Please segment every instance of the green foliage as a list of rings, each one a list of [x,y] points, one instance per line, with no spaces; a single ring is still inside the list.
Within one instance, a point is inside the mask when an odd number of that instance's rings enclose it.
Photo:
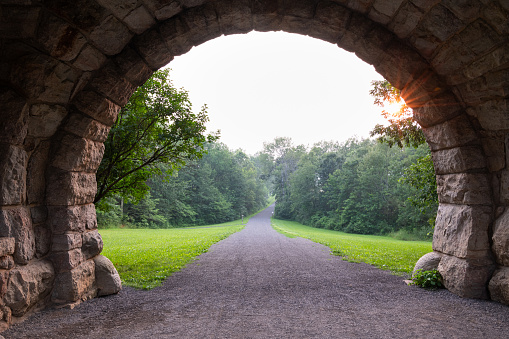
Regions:
[[[380,81],[371,81],[372,87],[370,95],[374,97],[374,103],[382,108],[392,104],[400,104],[396,111],[390,112],[383,109],[382,114],[390,124],[386,126],[377,124],[370,133],[371,136],[378,136],[377,139],[379,142],[387,144],[391,147],[396,144],[399,147],[409,146],[416,147],[426,142],[424,135],[420,127],[413,118],[413,113],[410,107],[405,104],[401,97],[400,90],[391,85],[387,80]]]
[[[102,253],[111,260],[117,269],[124,285],[137,288],[150,289],[160,285],[168,276],[182,268],[200,254],[206,252],[211,245],[242,229],[243,225],[229,226],[224,225],[220,227],[211,227],[192,229],[143,230],[127,229],[118,229],[100,230],[104,243],[104,249]]]
[[[136,202],[144,198],[148,191],[147,180],[155,175],[169,175],[183,166],[189,161],[201,158],[204,153],[204,147],[206,143],[216,140],[218,136],[205,134],[205,124],[208,120],[205,106],[199,114],[192,113],[192,106],[186,91],[175,89],[168,76],[170,70],[161,70],[154,73],[152,77],[143,85],[138,88],[129,101],[121,110],[117,119],[110,132],[106,142],[104,156],[96,175],[98,186],[95,203],[106,197],[121,196],[127,201]],[[160,164],[166,164],[165,173],[161,169]]]
[[[273,227],[279,232],[291,237],[300,237],[309,239],[329,247],[334,254],[341,256],[346,260],[353,262],[364,262],[397,274],[411,274],[415,264],[419,258],[432,250],[432,246],[430,242],[417,241],[401,241],[389,237],[366,235],[358,235],[329,230],[315,228],[303,225],[299,223],[291,221],[272,219]]]
[[[438,270],[433,270],[427,271],[417,270],[417,272],[413,275],[412,280],[412,284],[424,288],[433,290],[436,289],[443,288],[442,277]]]

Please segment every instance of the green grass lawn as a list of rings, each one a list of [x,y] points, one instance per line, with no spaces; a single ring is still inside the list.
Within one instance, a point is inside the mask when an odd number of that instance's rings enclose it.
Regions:
[[[212,225],[194,228],[158,229],[107,229],[99,230],[105,244],[102,254],[110,259],[117,269],[124,285],[138,288],[149,289],[160,285],[168,276],[184,267],[187,263],[191,261],[198,255],[207,251],[211,245],[244,228],[239,222],[228,223],[231,225]]]
[[[359,235],[309,227],[296,222],[272,219],[272,223],[275,230],[290,237],[303,237],[324,245],[330,248],[333,254],[341,256],[346,260],[353,262],[362,262],[370,264],[385,270],[389,270],[396,274],[406,275],[411,273],[417,260],[423,255],[432,251],[432,246],[431,242],[419,241],[407,241],[397,240],[393,238],[381,236]]]

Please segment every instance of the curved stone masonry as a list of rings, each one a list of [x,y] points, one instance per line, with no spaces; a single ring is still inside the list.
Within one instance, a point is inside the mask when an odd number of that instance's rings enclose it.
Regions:
[[[95,173],[105,150],[103,144],[121,106],[125,104],[132,92],[156,70],[195,46],[224,34],[279,30],[307,35],[333,43],[363,59],[403,92],[403,97],[413,109],[431,147],[436,171],[440,201],[433,248],[441,257],[439,268],[447,288],[462,297],[490,298],[509,305],[509,219],[506,207],[509,202],[509,172],[507,168],[506,149],[509,143],[509,6],[507,1],[338,0],[334,1],[306,0],[283,1],[279,0],[76,0],[24,0],[1,2],[0,11],[0,322],[4,328],[35,310],[52,304],[73,305],[98,294],[95,263],[102,249],[102,241],[98,232],[93,201],[96,190]]]

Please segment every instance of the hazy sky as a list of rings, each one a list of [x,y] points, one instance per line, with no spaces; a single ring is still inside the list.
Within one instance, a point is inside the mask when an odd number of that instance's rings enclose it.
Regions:
[[[353,136],[368,137],[369,132],[376,123],[383,122],[379,108],[373,105],[373,98],[369,96],[370,82],[382,78],[371,66],[358,59],[355,55],[327,42],[304,36],[279,32],[253,32],[243,35],[224,36],[205,43],[178,57],[168,65],[172,70],[170,75],[176,87],[182,87],[189,91],[194,110],[198,112],[203,104],[207,104],[210,120],[208,124],[210,130],[221,130],[221,141],[233,149],[241,148],[251,155],[262,149],[264,141],[270,141],[279,136],[291,137],[295,144],[311,145],[322,140],[343,141]]]

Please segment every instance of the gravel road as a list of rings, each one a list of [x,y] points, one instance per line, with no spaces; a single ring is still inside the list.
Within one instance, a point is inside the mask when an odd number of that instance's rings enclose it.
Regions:
[[[109,338],[366,338],[509,338],[509,307],[492,302],[459,298],[445,290],[430,292],[405,284],[401,278],[365,264],[350,263],[331,255],[327,247],[299,238],[291,239],[277,233],[270,227],[270,217],[274,207],[270,207],[251,219],[245,229],[216,244],[197,260],[169,278],[162,286],[146,292],[125,287],[118,295],[95,299],[84,303],[73,309],[50,309],[38,314],[2,333],[5,338]]]

